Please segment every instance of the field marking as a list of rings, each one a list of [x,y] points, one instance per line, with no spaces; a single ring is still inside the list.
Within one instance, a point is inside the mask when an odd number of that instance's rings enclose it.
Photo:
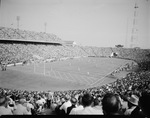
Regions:
[[[82,76],[82,80],[86,81],[87,85],[90,83],[85,77],[86,76]]]
[[[110,72],[101,78],[96,81],[89,86],[92,86],[100,82],[98,81],[102,81],[99,83],[102,83],[106,77],[107,76],[113,72],[114,70]]]
[[[62,73],[59,72],[56,73],[59,73],[60,77],[61,75],[61,80],[62,78],[67,81],[72,82],[74,83],[75,81],[67,78],[63,78],[62,75],[63,74],[65,73],[61,72]]]
[[[74,80],[74,77],[73,79],[70,73],[68,73],[68,76],[70,76],[71,80]]]
[[[55,78],[62,79],[62,78],[66,80],[66,81],[80,83],[78,84],[83,84],[84,86],[85,82],[84,81],[86,81],[86,83],[90,84],[89,83],[91,82],[88,82],[87,78],[90,78],[88,77],[79,75],[67,73],[65,72],[53,71],[55,74]],[[62,77],[62,73],[63,75],[66,77]],[[82,82],[82,79],[81,78],[84,78]],[[56,76],[56,74],[58,75],[60,76]],[[50,74],[50,76],[51,76],[51,75]],[[70,77],[69,78],[69,76],[70,76]]]
[[[87,82],[89,85],[91,82],[92,81],[88,79],[90,78],[85,76],[84,78]]]
[[[62,73],[59,72],[59,71],[50,71],[54,73],[54,76],[51,75],[47,75],[51,77],[54,77],[54,78],[59,80],[61,79],[62,80],[62,76],[61,75],[62,75]],[[69,79],[63,78],[65,80],[69,82],[73,82],[72,80],[69,80]],[[57,75],[59,75],[57,76]],[[64,73],[63,74],[64,74]]]
[[[84,79],[80,79],[83,77],[81,76],[76,75],[81,84],[85,84],[84,80],[83,82]]]
[[[79,77],[77,76],[79,75],[72,75],[70,74],[74,80],[76,82],[80,84],[82,84],[82,83]]]
[[[87,86],[91,85],[91,86],[95,85],[99,85],[105,81],[104,79],[108,76],[108,74],[104,75],[104,73],[102,77],[102,74],[98,74],[98,72],[95,73],[97,74],[95,75],[99,77],[96,77],[91,76],[92,75],[94,75],[95,76],[94,74],[91,74],[87,76],[87,73],[86,75],[82,72],[84,71],[81,71],[77,73],[69,73],[70,69],[69,71],[67,67],[67,70],[65,71],[61,71],[63,69],[62,67],[60,71],[59,70],[54,70],[51,68],[46,68],[47,71],[47,69],[51,71],[47,72],[46,73],[45,77],[46,76],[54,77],[55,80],[55,78],[57,79],[66,80],[66,81],[74,83],[75,82],[81,84],[87,84]],[[40,68],[40,66],[37,66],[37,70],[38,71],[34,73],[39,74],[40,74],[44,75],[45,74],[40,72],[44,72],[40,70],[44,70],[42,68],[39,70],[38,68]],[[80,63],[84,63],[83,67],[86,63],[84,60]],[[88,62],[86,62],[90,64],[94,64],[94,62],[90,63]],[[30,70],[30,71],[32,74],[31,70],[34,70],[31,68],[29,68]],[[73,70],[74,68],[72,70],[72,72],[75,72],[75,70]],[[75,66],[73,62],[72,64],[74,66]],[[15,68],[14,70],[19,70]],[[62,76],[62,72],[63,74],[65,76]],[[50,74],[51,72],[52,74],[52,75]],[[81,73],[82,75],[79,74]],[[27,69],[29,69],[27,68],[25,68]],[[99,64],[99,61],[98,62]],[[103,64],[102,65],[103,67]],[[28,72],[29,70],[27,71]],[[68,74],[67,72],[68,71]]]
[[[73,80],[69,78],[67,73],[64,73],[64,74],[68,81],[69,80]]]
[[[68,81],[73,81],[70,79],[68,79],[68,76],[67,78],[65,74],[66,73],[61,72],[60,74],[66,77],[63,78],[64,79]]]
[[[90,85],[91,86],[96,86],[94,85],[99,84],[103,82],[105,78],[117,69],[120,68],[125,65],[125,64],[118,67],[112,71],[108,73],[100,79],[99,79]],[[100,83],[98,82],[101,81]]]

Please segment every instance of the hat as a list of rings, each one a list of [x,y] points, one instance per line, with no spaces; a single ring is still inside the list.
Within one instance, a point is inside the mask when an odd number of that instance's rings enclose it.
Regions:
[[[22,104],[26,103],[26,100],[25,99],[21,99],[18,101]]]
[[[132,103],[132,104],[137,106],[138,104],[139,98],[135,95],[130,95],[132,96],[127,98],[128,100],[128,102]]]
[[[72,99],[71,97],[71,102],[72,104],[76,104],[77,103],[77,99],[73,97]]]
[[[65,102],[65,99],[63,98],[61,98],[61,102]]]
[[[66,100],[69,100],[70,98],[69,94],[68,96],[67,94],[65,97]]]

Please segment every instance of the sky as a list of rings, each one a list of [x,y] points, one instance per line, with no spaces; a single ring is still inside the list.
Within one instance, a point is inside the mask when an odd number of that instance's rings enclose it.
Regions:
[[[71,41],[75,41],[79,45],[87,46],[108,47],[113,47],[118,44],[122,44],[126,47],[130,47],[131,43],[132,30],[133,26],[133,22],[134,16],[133,18],[135,2],[137,2],[138,7],[137,11],[136,22],[137,20],[136,27],[137,31],[136,37],[135,46],[143,48],[150,48],[150,0],[1,0],[0,13],[0,26],[15,28],[17,28],[17,22],[16,17],[18,16],[20,17],[19,24],[19,28],[25,30],[40,32],[45,32],[45,22],[46,24],[46,32],[55,34],[63,40]]]

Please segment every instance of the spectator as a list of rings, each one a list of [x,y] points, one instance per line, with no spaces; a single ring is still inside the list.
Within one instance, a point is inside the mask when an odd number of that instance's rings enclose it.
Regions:
[[[25,102],[26,104],[26,100],[22,98],[20,98],[19,101],[16,102],[16,108],[13,113],[15,115],[31,115],[31,114],[24,105]]]
[[[28,113],[29,111],[31,115],[33,110],[34,110],[34,107],[32,103],[33,102],[29,102],[27,101],[24,106],[26,106],[28,111]]]
[[[49,92],[48,95],[46,103],[47,103],[47,107],[50,108],[53,98],[53,93],[51,92]]]
[[[137,105],[138,107],[138,97],[135,95],[130,95],[132,96],[128,98],[128,108],[125,112],[124,114],[127,115],[131,115],[132,111],[136,108]]]
[[[70,96],[68,94],[67,96],[66,94],[65,99],[66,102],[62,104],[62,107],[61,105],[60,110],[64,110],[65,114],[67,114],[67,108],[71,106],[72,105],[70,100]]]
[[[8,96],[7,97],[7,108],[11,109],[12,113],[14,113],[12,112],[16,109],[16,105],[14,101]]]
[[[103,115],[102,114],[101,112],[96,112],[98,111],[92,108],[93,98],[89,93],[85,93],[82,98],[82,104],[84,108],[83,110],[76,111],[78,112],[75,114],[82,115],[97,115],[95,114],[99,115]]]
[[[67,108],[67,115],[69,115],[71,110],[74,108],[76,108],[77,99],[74,97],[71,98],[71,103],[72,105],[71,106]]]
[[[121,106],[123,114],[128,108],[128,102],[126,96],[123,96],[122,94],[121,102]]]
[[[55,115],[56,114],[55,111],[55,106],[53,109],[52,104],[50,108],[48,108],[47,109],[46,104],[43,109],[41,111],[40,115]]]
[[[38,101],[37,99],[36,103],[38,106],[38,110],[36,110],[40,113],[42,110],[46,102],[44,98],[42,98],[39,94],[38,97]]]
[[[78,100],[76,108],[74,108],[70,111],[70,115],[75,115],[77,111],[82,110],[84,109],[82,103],[82,96],[81,94],[78,98]]]
[[[6,96],[2,95],[0,97],[0,116],[3,115],[13,115],[13,114],[10,108],[7,107],[7,100]]]
[[[93,110],[94,108],[96,112],[97,110],[97,113],[103,114],[102,107],[99,99],[97,98],[95,98],[93,104]]]
[[[121,106],[121,104],[119,99],[115,94],[111,93],[106,93],[103,99],[102,100],[102,107],[104,115],[124,115],[120,112]]]
[[[56,114],[58,115],[62,115],[63,114],[64,116],[65,112],[64,110],[60,110],[60,107],[65,103],[65,99],[63,98],[62,97],[60,101],[57,101],[56,105],[57,103],[57,105],[55,109]]]

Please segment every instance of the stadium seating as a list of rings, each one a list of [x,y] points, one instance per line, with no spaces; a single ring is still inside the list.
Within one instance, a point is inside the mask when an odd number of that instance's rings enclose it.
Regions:
[[[101,103],[101,100],[106,93],[114,93],[118,95],[122,100],[129,97],[134,94],[140,98],[143,92],[150,93],[150,74],[149,70],[143,70],[144,65],[147,65],[149,60],[148,54],[150,54],[150,50],[146,49],[138,49],[116,48],[102,47],[82,46],[68,46],[60,45],[60,46],[40,44],[10,43],[0,43],[0,60],[5,61],[9,64],[27,61],[35,60],[43,61],[47,59],[54,59],[52,58],[58,59],[68,57],[96,56],[97,57],[109,57],[112,52],[117,52],[119,58],[128,59],[133,60],[142,65],[139,67],[143,68],[140,71],[127,74],[127,76],[121,79],[118,79],[114,82],[101,86],[97,86],[90,88],[82,90],[57,91],[53,92],[45,91],[29,91],[23,90],[25,91],[14,89],[16,90],[5,88],[0,88],[0,96],[7,96],[8,99],[7,104],[10,108],[12,104],[15,105],[21,98],[26,101],[23,103],[29,103],[33,105],[33,108],[31,108],[26,104],[24,104],[26,108],[31,110],[33,115],[37,114],[40,115],[47,114],[46,109],[50,108],[49,114],[63,114],[63,112],[59,109],[61,105],[65,102],[66,96],[72,97],[73,96],[78,98],[78,97],[83,95],[87,92],[91,94],[93,98],[99,98]],[[39,33],[31,31],[26,31],[15,29],[10,28],[0,27],[0,39],[20,39],[35,40],[56,41],[62,40],[56,36],[57,35],[44,33]],[[48,100],[52,101],[51,102],[51,106],[48,106]],[[45,100],[47,102],[41,102]],[[2,115],[1,111],[0,115]],[[13,111],[13,106],[12,109]]]

